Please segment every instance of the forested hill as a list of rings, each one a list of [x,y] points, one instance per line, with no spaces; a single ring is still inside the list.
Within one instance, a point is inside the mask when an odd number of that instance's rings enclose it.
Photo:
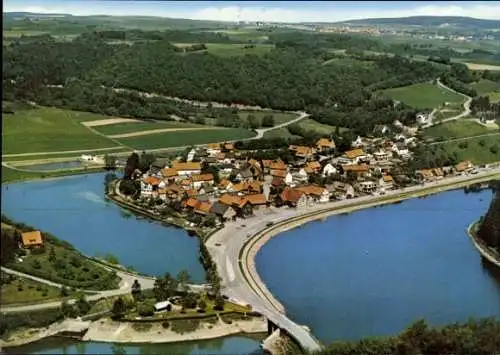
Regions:
[[[441,75],[446,68],[429,62],[419,62],[396,56],[359,56],[355,59],[335,61],[327,65],[322,65],[330,54],[318,47],[311,51],[292,38],[283,42],[267,54],[228,57],[215,55],[205,51],[186,53],[171,43],[172,31],[163,31],[161,40],[138,42],[134,44],[108,44],[102,32],[89,33],[76,37],[72,42],[59,42],[49,36],[42,36],[4,46],[3,61],[3,85],[4,99],[22,98],[49,105],[107,113],[117,110],[102,110],[103,102],[123,112],[127,107],[114,93],[109,97],[96,96],[100,86],[130,89],[203,101],[212,101],[253,105],[281,110],[305,110],[311,113],[314,119],[324,123],[352,128],[360,134],[371,132],[375,124],[389,123],[396,119],[407,121],[415,112],[403,106],[396,108],[391,100],[381,98],[373,94],[382,89],[432,80]],[[351,39],[346,41],[347,36],[337,36],[338,40],[330,43],[352,48],[367,48],[362,39]],[[65,85],[66,89],[50,89],[46,85]],[[144,102],[142,106],[154,104]],[[133,116],[141,114],[134,111]]]
[[[496,191],[494,199],[492,201],[488,211],[484,217],[481,224],[480,228],[478,232],[478,236],[483,240],[490,246],[497,249],[500,253],[500,180],[496,184]]]
[[[454,28],[471,29],[496,29],[500,28],[500,20],[494,20],[478,19],[469,17],[447,16],[411,16],[413,17],[391,18],[377,18],[354,20],[340,22],[336,24],[365,25],[370,25],[375,26],[380,25],[397,26],[395,25],[404,26],[438,27],[446,24],[447,25]]]

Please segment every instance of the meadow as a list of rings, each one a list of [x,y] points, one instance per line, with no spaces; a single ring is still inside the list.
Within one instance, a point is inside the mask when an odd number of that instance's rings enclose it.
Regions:
[[[258,120],[259,124],[261,124],[263,117],[269,115],[273,116],[275,124],[275,126],[288,122],[298,117],[296,114],[283,112],[279,112],[257,111],[248,111],[244,110],[238,112],[238,116],[242,119],[246,119],[250,115],[254,116]]]
[[[155,149],[186,146],[216,142],[236,140],[248,138],[255,136],[255,132],[240,128],[219,128],[221,129],[183,131],[175,132],[160,133],[119,139],[121,143],[139,150]]]
[[[337,127],[325,124],[324,124],[308,118],[306,118],[296,123],[301,129],[302,130],[307,131],[311,131],[318,134],[323,135],[328,135],[334,132],[335,132],[336,128]],[[339,130],[342,132],[346,131],[347,129],[341,127]]]
[[[253,44],[211,43],[206,43],[207,50],[203,50],[195,52],[194,53],[202,53],[207,52],[219,56],[224,57],[243,56],[249,54],[262,55],[271,51],[274,47],[274,45],[268,44]],[[193,43],[189,44],[185,43],[175,43],[173,44],[179,47],[184,47],[187,45],[195,44]],[[194,52],[186,52],[188,53],[192,53]]]
[[[498,135],[494,135],[482,137],[478,137],[460,141],[455,141],[443,143],[441,146],[444,150],[450,154],[456,154],[458,161],[470,160],[475,164],[485,164],[500,161],[500,132]]]
[[[383,94],[397,101],[400,101],[408,105],[417,108],[426,109],[438,108],[446,102],[451,103],[460,103],[464,101],[464,97],[445,89],[440,88],[430,83],[421,83],[408,86],[384,90]]]
[[[52,108],[39,108],[35,109],[18,111],[13,114],[4,114],[2,118],[2,154],[15,154],[45,152],[50,152],[106,148],[117,147],[116,143],[102,136],[96,134],[84,126],[75,118],[79,115],[73,111]]]
[[[474,88],[480,96],[490,94],[488,93],[496,92],[500,92],[500,82],[497,82],[485,79],[483,79],[479,81],[472,84],[471,83],[472,88]]]
[[[433,138],[446,139],[465,137],[480,135],[484,134],[493,133],[497,130],[491,129],[477,123],[471,120],[462,119],[460,120],[452,121],[437,125],[426,129],[425,134]]]

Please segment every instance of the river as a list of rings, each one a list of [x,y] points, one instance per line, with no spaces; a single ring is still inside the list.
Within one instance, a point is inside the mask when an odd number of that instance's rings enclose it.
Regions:
[[[169,227],[130,215],[113,203],[104,199],[104,173],[95,173],[50,180],[42,180],[2,185],[2,199],[1,203],[2,213],[16,221],[22,222],[53,234],[59,238],[68,241],[85,254],[91,256],[103,256],[110,253],[117,257],[121,264],[131,266],[137,271],[152,275],[162,275],[166,272],[176,275],[182,269],[188,270],[194,282],[203,283],[205,278],[203,268],[198,259],[199,247],[197,238],[189,237],[184,230],[173,227]]]
[[[486,212],[492,197],[491,190],[466,194],[460,189],[428,197],[356,212],[351,214],[332,216],[324,221],[313,222],[281,234],[265,244],[256,256],[256,265],[259,274],[269,289],[284,306],[291,319],[310,327],[314,335],[326,344],[336,340],[351,340],[369,336],[397,334],[417,319],[423,318],[433,325],[441,325],[474,317],[500,316],[500,276],[497,269],[484,264],[466,233],[466,227]]]

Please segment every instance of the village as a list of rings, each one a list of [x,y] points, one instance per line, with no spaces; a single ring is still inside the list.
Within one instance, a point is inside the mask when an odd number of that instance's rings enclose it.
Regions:
[[[286,164],[282,159],[266,160],[253,158],[251,153],[238,151],[233,143],[217,143],[190,149],[187,155],[172,160],[159,158],[151,166],[147,173],[138,171],[131,177],[140,183],[139,203],[146,203],[158,214],[173,213],[187,219],[186,224],[193,226],[215,227],[229,220],[262,214],[270,207],[289,207],[298,209],[331,201],[349,199],[370,195],[384,195],[390,190],[439,180],[447,176],[475,173],[475,168],[470,161],[461,162],[455,166],[419,170],[412,173],[401,174],[401,165],[412,158],[412,150],[418,143],[417,128],[404,126],[398,121],[394,121],[393,126],[385,125],[374,128],[379,137],[363,138],[358,136],[351,144],[351,150],[339,152],[333,138],[320,138],[311,145],[291,145],[287,148],[294,158]]]

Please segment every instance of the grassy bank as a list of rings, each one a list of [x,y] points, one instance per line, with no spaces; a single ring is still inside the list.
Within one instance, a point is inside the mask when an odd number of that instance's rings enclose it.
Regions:
[[[464,101],[464,97],[450,91],[429,83],[422,83],[413,85],[390,89],[383,91],[384,95],[398,101],[400,101],[410,106],[418,108],[438,108],[446,102],[453,103],[461,103]]]
[[[2,166],[2,184],[23,181],[28,180],[43,179],[47,179],[82,174],[102,172],[106,171],[102,167],[77,169],[62,170],[58,171],[40,172],[33,172],[17,170]]]

